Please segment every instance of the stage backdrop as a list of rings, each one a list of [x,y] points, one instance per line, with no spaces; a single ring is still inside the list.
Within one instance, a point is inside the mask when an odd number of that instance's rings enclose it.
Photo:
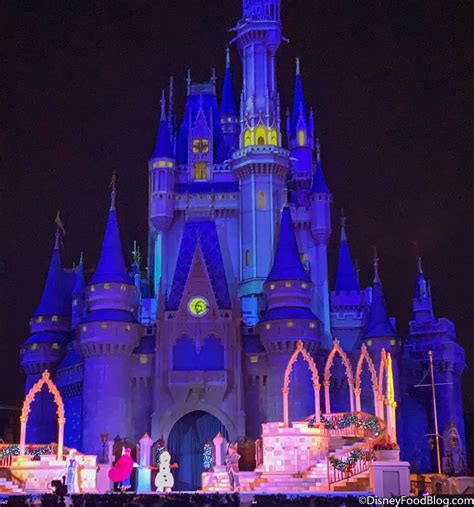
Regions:
[[[212,440],[219,431],[228,440],[228,433],[224,425],[215,416],[203,411],[194,411],[187,414],[177,421],[173,427],[168,439],[168,449],[171,455],[172,463],[178,463],[179,468],[173,469],[175,480],[175,485],[173,489],[179,491],[187,491],[199,489],[201,485],[201,474],[204,470],[203,465],[203,448],[205,443]]]

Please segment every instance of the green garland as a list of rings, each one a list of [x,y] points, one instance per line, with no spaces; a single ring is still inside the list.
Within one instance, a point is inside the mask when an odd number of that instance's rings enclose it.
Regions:
[[[44,446],[40,447],[25,447],[25,455],[30,455],[36,457],[43,455],[49,455],[54,454],[53,449],[49,446]],[[0,449],[0,455],[4,457],[9,456],[20,456],[20,449],[18,445],[14,444],[7,447]]]
[[[359,418],[356,413],[348,412],[334,420],[334,418],[327,418],[323,415],[321,418],[321,422],[323,423],[326,430],[332,430],[345,429],[352,425],[358,428],[371,431],[375,435],[381,434],[381,429],[378,418],[374,416],[371,416],[367,418]],[[309,421],[310,428],[316,424],[315,418],[313,416]]]
[[[212,443],[208,442],[204,444],[203,455],[203,466],[205,470],[209,470],[212,466]]]
[[[339,471],[344,472],[350,472],[355,464],[363,457],[363,453],[360,449],[356,449],[352,451],[344,461],[333,456],[329,456],[329,461],[332,466]]]

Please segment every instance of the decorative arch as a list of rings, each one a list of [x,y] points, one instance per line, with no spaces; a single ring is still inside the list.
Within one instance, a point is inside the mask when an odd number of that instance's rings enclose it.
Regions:
[[[288,427],[289,421],[289,405],[288,401],[289,393],[290,376],[295,362],[300,354],[302,355],[304,360],[308,363],[308,367],[312,373],[312,377],[315,402],[315,415],[316,423],[320,423],[320,390],[319,373],[313,359],[304,347],[304,343],[300,340],[296,343],[296,349],[289,361],[286,368],[284,376],[284,382],[282,390],[283,396],[283,411],[284,425]]]
[[[378,377],[378,384],[379,388],[378,397],[378,407],[379,417],[385,419],[384,405],[386,401],[386,392],[384,395],[384,372],[387,376],[387,356],[386,352],[384,348],[381,349],[381,354],[379,366]]]
[[[58,436],[57,457],[58,461],[63,459],[64,436],[65,414],[63,401],[60,393],[57,387],[50,377],[50,372],[46,369],[42,374],[42,376],[32,387],[27,394],[23,403],[20,419],[20,455],[25,455],[26,435],[26,427],[31,409],[31,404],[44,385],[46,385],[49,392],[53,395],[54,401],[57,407]]]
[[[374,405],[375,415],[378,416],[378,404],[379,386],[377,378],[377,373],[373,362],[367,350],[366,344],[362,343],[361,352],[357,364],[355,378],[355,386],[354,390],[356,411],[361,412],[361,376],[364,360],[368,367],[371,377],[372,388],[374,397]]]
[[[335,339],[333,342],[333,347],[326,362],[324,373],[325,406],[326,413],[331,413],[330,402],[330,387],[331,367],[332,367],[335,355],[338,354],[341,358],[345,367],[349,390],[350,406],[350,411],[354,412],[354,378],[351,364],[346,354],[341,347],[339,340]]]

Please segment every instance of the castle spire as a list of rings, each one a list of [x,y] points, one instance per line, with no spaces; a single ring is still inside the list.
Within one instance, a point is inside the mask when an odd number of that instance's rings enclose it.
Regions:
[[[300,59],[296,57],[296,64],[295,81],[293,101],[292,122],[293,136],[296,131],[299,119],[301,118],[303,120],[305,129],[308,130],[307,119],[306,111],[307,111],[304,95],[302,82],[300,68]]]
[[[159,158],[174,158],[171,142],[171,137],[168,122],[166,116],[166,103],[164,90],[162,90],[161,101],[161,112],[160,123],[156,142],[154,150],[151,157],[152,159]]]
[[[230,58],[230,52],[228,46],[226,49],[226,65],[223,84],[222,93],[221,105],[220,112],[221,117],[237,117],[237,110],[235,102],[234,88],[233,83],[231,71]]]
[[[95,272],[90,282],[91,285],[99,283],[119,283],[132,284],[131,280],[126,268],[125,262],[123,257],[122,248],[115,204],[116,187],[115,182],[116,178],[114,173],[111,184],[112,186],[112,202],[110,208],[99,261]]]
[[[311,193],[316,194],[330,194],[330,192],[325,181],[324,175],[321,163],[320,150],[320,143],[318,138],[316,141],[316,165],[311,189]]]
[[[392,338],[397,336],[397,335],[389,318],[387,310],[381,282],[379,274],[379,261],[376,249],[374,247],[374,281],[372,295],[372,300],[365,336],[366,338],[385,337]]]
[[[345,226],[347,218],[344,215],[344,210],[341,210],[341,232],[340,243],[339,258],[336,276],[336,291],[340,292],[343,291],[360,291],[360,287],[352,261],[346,235]]]
[[[309,277],[301,261],[289,207],[285,206],[283,209],[280,227],[280,231],[277,243],[273,265],[271,270],[266,281],[287,280],[299,280],[310,281]]]
[[[62,270],[59,248],[60,228],[57,222],[58,215],[55,221],[56,224],[55,239],[53,251],[45,284],[40,302],[33,315],[33,316],[48,315],[67,315],[69,312],[65,304],[65,283],[63,269]]]

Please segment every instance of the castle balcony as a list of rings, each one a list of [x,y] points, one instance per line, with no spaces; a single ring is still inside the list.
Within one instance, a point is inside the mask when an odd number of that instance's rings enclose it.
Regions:
[[[228,378],[226,370],[191,370],[185,371],[181,370],[179,371],[169,371],[168,376],[168,385],[173,397],[177,403],[181,403],[191,398],[195,398],[199,400],[205,397],[208,401],[210,397],[216,403],[222,401],[227,390]]]

